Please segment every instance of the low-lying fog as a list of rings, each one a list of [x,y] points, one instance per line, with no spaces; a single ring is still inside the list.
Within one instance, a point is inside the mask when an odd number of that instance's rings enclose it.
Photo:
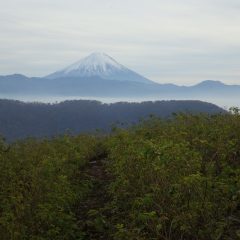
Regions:
[[[217,105],[225,109],[229,109],[231,107],[240,107],[240,97],[239,99],[233,98],[220,98],[216,99],[206,98],[201,99],[197,98],[188,98],[168,99],[164,98],[164,99],[160,98],[156,99],[152,98],[113,98],[105,97],[107,98],[101,97],[90,97],[83,96],[85,97],[75,96],[35,96],[25,95],[27,96],[19,95],[18,96],[14,95],[0,94],[0,99],[9,99],[18,100],[26,102],[35,102],[52,103],[56,103],[61,102],[67,100],[95,100],[100,101],[104,103],[127,102],[136,102],[164,100],[199,100],[212,103]]]

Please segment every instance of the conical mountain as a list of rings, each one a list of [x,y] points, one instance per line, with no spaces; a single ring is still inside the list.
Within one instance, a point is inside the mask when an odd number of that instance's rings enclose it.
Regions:
[[[65,78],[73,77],[76,78],[86,78],[97,77],[108,80],[119,81],[126,81],[146,83],[153,83],[153,82],[144,77],[137,73],[120,64],[115,60],[111,57],[104,53],[93,53],[88,56],[73,64],[61,70],[47,76],[45,77],[50,79]]]

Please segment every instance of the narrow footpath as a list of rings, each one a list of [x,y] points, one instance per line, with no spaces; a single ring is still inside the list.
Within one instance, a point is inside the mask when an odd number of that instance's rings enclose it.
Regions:
[[[79,213],[79,217],[82,231],[85,233],[85,240],[112,239],[108,235],[109,231],[108,230],[108,223],[105,216],[108,215],[106,207],[109,201],[109,197],[107,192],[107,188],[109,184],[110,179],[106,171],[105,166],[106,157],[104,154],[91,159],[86,171],[87,176],[91,179],[92,187],[91,191],[85,201],[81,203],[81,207]]]

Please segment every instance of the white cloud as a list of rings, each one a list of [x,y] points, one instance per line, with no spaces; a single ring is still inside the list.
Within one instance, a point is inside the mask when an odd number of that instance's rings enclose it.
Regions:
[[[10,0],[6,1],[0,0],[0,74],[7,74],[18,72],[32,76],[43,76],[65,66],[94,51],[103,51],[114,57],[120,62],[148,77],[160,82],[175,82],[181,84],[190,84],[205,79],[219,79],[231,83],[240,83],[240,73],[236,65],[240,60],[240,33],[239,29],[240,19],[240,4],[238,0],[170,0],[166,1],[160,0],[78,0]]]

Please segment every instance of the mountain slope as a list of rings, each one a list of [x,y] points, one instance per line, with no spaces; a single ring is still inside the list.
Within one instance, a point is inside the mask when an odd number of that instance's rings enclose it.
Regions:
[[[179,86],[172,84],[162,84],[151,81],[120,64],[109,56],[103,53],[94,53],[68,67],[49,75],[44,78],[29,78],[19,74],[4,76],[0,76],[0,98],[15,99],[29,101],[27,96],[31,96],[31,101],[35,101],[40,98],[50,99],[60,99],[58,101],[70,99],[78,99],[85,98],[96,99],[103,98],[109,102],[108,98],[113,102],[125,100],[136,101],[170,99],[187,100],[185,99],[199,100],[216,103],[222,106],[240,106],[240,85],[227,85],[219,81],[207,80],[192,86]]]
[[[77,78],[84,78],[99,77],[103,79],[119,81],[131,81],[145,83],[151,83],[151,81],[131,70],[118,63],[118,62],[106,54],[102,53],[92,53],[92,54],[77,62],[61,70],[47,76],[46,77],[47,79],[66,78],[72,77]]]
[[[180,97],[188,98],[193,96],[201,99],[205,96],[219,97],[223,98],[228,96],[235,97],[239,97],[240,93],[240,85],[227,85],[219,81],[208,80],[192,86],[180,86],[172,84],[159,84],[154,82],[150,82],[151,84],[143,82],[131,81],[117,81],[114,79],[105,79],[98,76],[92,77],[79,77],[45,78],[31,78],[18,74],[12,74],[14,75],[0,76],[0,99],[2,94],[20,95],[29,94],[39,96],[74,96],[79,97],[83,96],[98,97],[108,97],[115,98],[128,97],[132,98],[137,97],[157,97],[161,98],[164,97],[173,99],[177,99]]]
[[[161,101],[153,102],[131,103],[124,102],[112,104],[102,104],[101,102],[93,101],[86,101],[82,100],[78,101],[67,101],[57,104],[24,103],[22,102],[10,100],[0,100],[0,134],[10,140],[33,136],[37,137],[52,136],[70,131],[75,134],[82,132],[88,132],[100,129],[108,131],[111,128],[112,124],[119,123],[131,124],[136,123],[142,118],[146,118],[152,114],[161,117],[169,117],[172,113],[181,112],[191,112],[196,113],[203,112],[213,114],[225,111],[213,104],[197,101]]]

